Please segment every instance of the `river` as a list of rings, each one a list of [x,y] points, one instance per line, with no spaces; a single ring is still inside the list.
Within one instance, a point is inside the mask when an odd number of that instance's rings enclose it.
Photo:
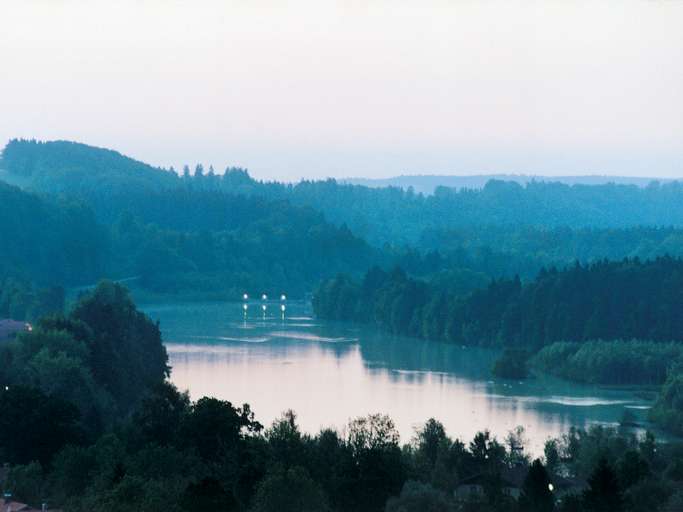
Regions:
[[[241,303],[189,303],[146,305],[141,308],[160,324],[172,368],[171,380],[194,399],[207,395],[231,401],[235,405],[250,404],[258,420],[267,426],[287,408],[295,410],[301,430],[314,433],[323,427],[343,428],[351,418],[370,413],[385,413],[392,417],[404,443],[411,439],[415,428],[432,416],[441,421],[450,436],[469,441],[477,431],[488,429],[500,439],[517,426],[524,427],[530,451],[539,454],[547,438],[566,432],[571,426],[586,427],[595,423],[616,425],[627,408],[643,419],[650,404],[631,392],[575,384],[548,377],[511,381],[492,378],[490,369],[496,356],[496,351],[437,342],[393,337],[364,326],[333,324],[314,320],[309,303],[288,301],[286,315],[281,314],[279,303],[270,302],[264,316],[260,303],[252,303],[245,317]]]

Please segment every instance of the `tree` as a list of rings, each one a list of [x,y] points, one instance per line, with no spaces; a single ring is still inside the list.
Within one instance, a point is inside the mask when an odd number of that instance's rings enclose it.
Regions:
[[[588,480],[589,488],[584,492],[583,501],[587,512],[621,512],[623,501],[621,492],[616,474],[603,456],[599,461],[595,469]]]
[[[406,469],[398,443],[399,435],[391,419],[387,416],[374,414],[351,421],[348,428],[348,443],[352,451],[357,470],[358,481],[354,490],[355,510],[367,511],[376,510],[382,507],[390,496],[398,494],[405,480],[406,474]]]
[[[293,467],[286,470],[277,465],[263,480],[259,485],[254,500],[254,512],[325,512],[329,510],[326,498],[319,485],[315,483],[302,467]]]
[[[271,451],[273,459],[286,468],[302,464],[305,458],[305,448],[303,439],[296,422],[296,414],[291,409],[282,414],[281,418],[274,421],[270,429],[267,430],[266,435]]]
[[[139,439],[141,445],[153,443],[163,446],[168,445],[176,445],[181,443],[180,435],[182,426],[192,412],[189,396],[186,392],[180,393],[172,383],[164,382],[154,387],[146,397],[142,400],[140,405],[133,417],[134,430]]]
[[[646,460],[635,450],[629,450],[618,460],[616,470],[618,481],[621,488],[625,489],[636,484],[650,475],[650,467]]]
[[[86,339],[90,355],[89,359],[90,367],[96,382],[111,394],[122,412],[130,411],[138,402],[142,392],[164,381],[169,373],[166,350],[162,343],[159,326],[153,322],[143,313],[137,310],[126,289],[120,285],[104,280],[92,291],[83,296],[74,307],[68,318],[73,322],[81,322],[88,326],[92,335]]]
[[[79,423],[80,416],[77,408],[72,404],[56,397],[50,397],[38,389],[19,386],[13,386],[0,390],[0,451],[3,459],[14,464],[26,464],[35,460],[47,466],[55,455],[65,444],[78,443],[84,438]]]
[[[435,489],[430,485],[415,481],[407,481],[404,485],[399,496],[390,498],[387,502],[384,512],[452,512],[456,509],[446,493]]]
[[[417,446],[418,452],[425,457],[431,468],[435,465],[440,450],[444,444],[449,444],[443,424],[431,417],[424,425],[423,428],[417,431],[415,441]]]
[[[182,439],[190,446],[195,448],[202,458],[206,460],[215,461],[228,454],[233,453],[237,448],[242,436],[242,431],[257,432],[262,428],[258,422],[254,421],[253,414],[246,403],[242,408],[234,408],[231,403],[213,398],[203,397],[194,404],[182,427]]]
[[[32,462],[25,465],[18,465],[11,468],[4,484],[5,491],[11,491],[14,500],[35,504],[39,503],[46,497],[47,487],[44,470],[39,462]]]
[[[551,483],[545,468],[539,459],[535,459],[532,464],[523,483],[518,503],[518,509],[522,512],[552,512],[555,507],[553,494],[551,488]]]
[[[189,484],[182,495],[179,504],[185,512],[202,512],[211,511],[230,512],[239,510],[239,505],[232,493],[225,490],[218,480],[211,478],[206,478],[196,483]]]

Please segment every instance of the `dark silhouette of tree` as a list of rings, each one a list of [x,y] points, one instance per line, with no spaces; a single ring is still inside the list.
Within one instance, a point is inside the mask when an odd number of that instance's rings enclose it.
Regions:
[[[230,512],[239,510],[239,504],[232,494],[224,489],[218,480],[211,478],[206,478],[196,483],[190,484],[184,491],[179,504],[184,511],[191,512],[204,512],[208,510],[212,510],[224,512]]]
[[[83,439],[83,433],[80,427],[78,409],[72,404],[55,397],[50,397],[38,389],[19,386],[12,386],[0,390],[0,454],[5,461],[14,464],[25,464],[35,460],[44,465],[49,464],[56,453],[64,446],[73,443],[80,443]]]
[[[589,487],[585,492],[583,497],[584,507],[587,512],[622,512],[623,500],[621,490],[618,483],[617,475],[605,458],[601,458],[597,466],[591,475],[588,480]]]
[[[551,489],[551,482],[545,468],[539,459],[535,459],[531,465],[523,484],[518,502],[518,510],[521,512],[552,512],[555,508],[553,492]]]

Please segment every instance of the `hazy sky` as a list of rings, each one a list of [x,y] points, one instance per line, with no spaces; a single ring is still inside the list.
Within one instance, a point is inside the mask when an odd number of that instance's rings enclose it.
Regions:
[[[156,165],[211,164],[221,170],[228,164],[248,167],[256,177],[287,179],[329,176],[389,176],[404,173],[471,174],[485,172],[518,172],[542,174],[611,174],[683,177],[683,0],[551,1],[325,1],[130,1],[0,0],[0,144],[12,137],[76,140],[115,149]]]

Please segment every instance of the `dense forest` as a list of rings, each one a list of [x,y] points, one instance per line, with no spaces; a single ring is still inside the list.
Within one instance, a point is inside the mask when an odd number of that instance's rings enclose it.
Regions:
[[[640,339],[658,341],[683,341],[683,317],[679,314],[683,301],[683,260],[665,257],[653,260],[626,259],[621,261],[606,261],[585,265],[576,264],[563,270],[551,269],[541,271],[535,280],[523,283],[517,278],[494,280],[486,287],[463,296],[435,284],[412,278],[400,269],[387,272],[373,267],[360,283],[342,275],[323,283],[316,294],[313,304],[317,315],[323,318],[372,322],[395,334],[445,340],[462,344],[501,346],[518,346],[535,349],[556,341],[584,341],[594,339]]]
[[[532,462],[525,450],[524,429],[516,429],[501,441],[482,431],[471,440],[450,439],[439,421],[431,419],[415,431],[415,437],[403,446],[390,418],[376,414],[351,420],[343,431],[324,429],[313,435],[302,433],[291,410],[265,428],[250,407],[206,397],[193,401],[166,382],[166,357],[158,327],[137,309],[121,286],[105,282],[84,296],[66,314],[43,318],[33,330],[0,347],[0,409],[0,457],[11,464],[3,491],[36,506],[44,502],[73,511],[117,512],[127,510],[192,512],[210,510],[267,512],[400,511],[410,510],[492,512],[614,512],[649,512],[682,505],[683,446],[677,443],[657,445],[652,435],[639,436],[597,425],[587,431],[574,429],[546,443],[543,458]]]
[[[416,246],[423,251],[437,252],[455,264],[485,273],[492,277],[511,277],[518,275],[524,279],[534,279],[541,268],[557,267],[561,268],[576,262],[587,263],[608,259],[638,258],[644,260],[667,255],[677,257],[683,257],[683,229],[669,227],[641,226],[622,228],[571,228],[566,226],[549,228],[530,226],[505,226],[489,225],[424,231]]]
[[[255,182],[244,169],[230,168],[220,175],[199,165],[192,172],[186,167],[181,174],[153,167],[112,151],[64,141],[48,142],[13,140],[6,145],[0,163],[4,177],[19,179],[26,192],[0,183],[0,227],[6,235],[6,251],[0,261],[0,276],[29,279],[38,284],[66,286],[92,283],[100,277],[140,277],[139,286],[156,293],[224,298],[238,295],[242,289],[287,290],[293,297],[313,289],[321,279],[342,271],[359,276],[374,264],[386,269],[398,265],[411,275],[446,279],[454,284],[453,274],[463,276],[462,288],[481,287],[494,277],[533,279],[541,268],[627,257],[649,258],[683,254],[683,230],[659,225],[677,225],[680,196],[676,183],[643,188],[611,185],[596,188],[545,183],[518,184],[493,183],[481,190],[441,191],[429,198],[392,188],[379,189],[339,184],[332,180],[291,184]],[[580,220],[585,210],[595,222]],[[564,214],[547,211],[562,206]]]
[[[221,175],[198,164],[192,172],[187,166],[181,173],[156,168],[123,156],[116,152],[65,141],[45,142],[13,140],[5,147],[0,165],[11,175],[27,179],[30,187],[43,192],[72,194],[91,201],[100,215],[106,215],[110,196],[114,196],[113,202],[125,202],[125,193],[133,189],[144,193],[179,188],[263,198],[269,201],[287,201],[296,206],[310,207],[324,214],[329,221],[338,225],[345,224],[357,235],[374,244],[417,244],[425,231],[484,226],[516,227],[520,226],[582,228],[622,228],[642,226],[680,226],[683,215],[683,185],[677,182],[665,183],[652,182],[646,187],[631,185],[570,185],[548,182],[533,182],[523,185],[492,179],[481,190],[438,187],[434,195],[428,196],[393,187],[378,188],[341,184],[334,180],[302,181],[296,184],[257,181],[251,178],[245,169],[229,168]]]
[[[145,289],[161,293],[183,293],[210,294],[222,298],[238,297],[245,290],[286,291],[294,296],[310,291],[321,278],[339,272],[361,272],[370,265],[381,262],[380,252],[353,235],[347,228],[334,226],[326,222],[322,215],[309,209],[293,207],[285,202],[268,202],[262,199],[230,196],[215,192],[170,191],[166,193],[133,191],[98,202],[117,220],[109,221],[95,214],[92,205],[76,197],[57,199],[24,191],[16,187],[0,183],[0,228],[3,250],[0,259],[0,292],[5,279],[23,280],[41,287],[89,285],[105,275],[120,278],[137,277]]]
[[[576,264],[563,270],[551,269],[541,271],[535,280],[523,284],[519,278],[492,280],[487,287],[466,293],[432,282],[412,278],[399,268],[388,273],[378,268],[371,269],[360,282],[343,275],[322,283],[312,302],[317,315],[322,318],[372,323],[391,333],[463,344],[493,346],[507,349],[494,370],[501,377],[523,378],[528,356],[540,351],[531,361],[537,369],[579,381],[608,384],[664,384],[659,400],[651,417],[673,432],[683,432],[683,387],[681,383],[683,327],[683,260],[664,257],[644,262],[639,260],[605,261],[587,265]],[[620,342],[615,340],[647,340]]]
[[[66,284],[82,282],[91,282],[103,274],[104,256],[103,252],[106,247],[106,231],[95,219],[91,211],[81,203],[75,201],[46,199],[0,182],[0,231],[2,238],[2,252],[0,258],[0,277],[11,275],[16,278],[26,278],[38,283]]]

